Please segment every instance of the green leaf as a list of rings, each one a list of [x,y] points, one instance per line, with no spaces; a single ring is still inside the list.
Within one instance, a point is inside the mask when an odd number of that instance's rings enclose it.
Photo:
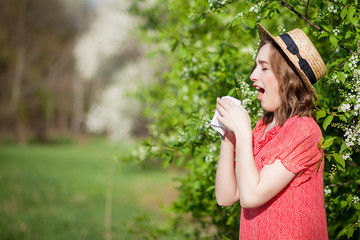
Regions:
[[[346,201],[342,201],[340,202],[341,208],[345,208],[348,204],[348,202]]]
[[[356,8],[354,6],[350,6],[348,10],[347,11],[347,19],[351,20],[351,19],[356,11]]]
[[[345,161],[341,155],[337,153],[334,153],[333,155],[335,159],[335,160],[338,164],[338,167],[340,164],[341,169],[344,170],[345,168]]]
[[[256,21],[255,19],[247,18],[246,17],[245,22],[251,27],[249,28],[254,28],[256,24],[255,20]]]
[[[324,32],[320,34],[318,38],[319,39],[323,37],[325,37],[329,36],[329,33],[328,32]]]
[[[167,158],[168,156],[167,162],[169,162],[171,164],[174,158],[174,151],[167,151],[166,154]]]
[[[324,142],[324,138],[322,137],[320,142],[318,144],[318,148],[321,149],[322,149],[323,144]]]
[[[343,142],[341,146],[341,148],[339,152],[340,154],[344,153],[342,152],[347,149],[346,142]]]
[[[345,39],[349,39],[354,33],[350,31],[347,31],[345,37]]]
[[[215,189],[215,185],[211,185],[205,190],[208,192],[213,192]]]
[[[342,236],[346,235],[349,240],[353,235],[355,229],[351,226],[348,226],[346,227],[340,231],[337,237],[340,238]]]
[[[352,237],[355,230],[354,228],[350,227],[349,228],[347,232],[347,238],[350,239]]]
[[[327,116],[323,123],[323,129],[326,130],[328,126],[332,121],[334,117],[333,115],[328,115],[330,116]]]
[[[345,121],[343,122],[347,122],[347,119],[345,115],[339,115],[340,120]]]
[[[338,45],[338,41],[334,35],[331,35],[329,38],[330,41],[333,46],[336,47]]]
[[[203,25],[206,20],[207,14],[205,13],[203,13],[200,18],[200,24]]]
[[[339,71],[339,72],[336,73],[339,80],[343,83],[345,82],[346,78],[344,74],[344,73]]]
[[[349,226],[345,227],[344,229],[339,232],[338,237],[339,239],[341,236],[345,236],[346,235],[349,240],[354,234],[355,229],[353,227]]]
[[[360,203],[358,202],[356,203],[354,203],[354,208],[358,210],[360,210]]]
[[[177,47],[179,44],[179,40],[178,39],[174,39],[171,43],[171,52],[174,52]]]
[[[332,30],[332,28],[330,26],[326,25],[322,25],[323,29],[324,29],[328,32],[331,32]]]
[[[142,139],[143,141],[143,145],[150,147],[153,147],[151,146],[153,145],[148,142],[151,141],[151,138],[149,138],[149,141],[144,140],[146,139]]]
[[[326,139],[323,145],[323,149],[330,147],[333,143],[336,137],[331,137],[327,139]]]
[[[344,19],[346,17],[348,10],[347,8],[343,8],[340,14],[341,18]]]
[[[271,9],[266,9],[263,13],[263,18],[265,18],[270,14],[268,13],[273,12],[269,10]]]
[[[318,171],[321,165],[322,159],[323,161],[323,156],[322,156],[318,163],[316,171]]]
[[[185,162],[185,157],[183,156],[178,158],[177,157],[177,161],[176,166],[179,167],[183,166],[184,160]]]
[[[232,88],[228,91],[227,96],[232,96],[234,93],[236,89],[237,88]]]
[[[351,18],[351,21],[350,22],[355,26],[359,25],[358,24],[358,20],[355,18]]]
[[[316,116],[317,120],[318,120],[326,116],[326,112],[323,110],[318,111],[316,112]]]
[[[195,128],[191,127],[188,129],[188,134],[191,139],[192,137],[191,141],[192,140],[196,139],[197,132]]]

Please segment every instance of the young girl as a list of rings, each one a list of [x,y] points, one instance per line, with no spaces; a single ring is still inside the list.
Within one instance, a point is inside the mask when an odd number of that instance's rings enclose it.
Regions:
[[[310,40],[302,30],[296,29],[274,38],[263,26],[257,25],[261,41],[254,68],[250,77],[254,86],[259,92],[258,98],[264,111],[264,115],[258,122],[255,128],[251,130],[251,119],[245,109],[226,98],[218,99],[216,108],[221,115],[217,118],[227,129],[221,143],[221,147],[216,176],[215,190],[218,204],[222,206],[229,206],[239,201],[242,208],[240,223],[240,239],[286,239],[317,240],[328,239],[326,216],[324,201],[323,175],[324,163],[319,145],[322,137],[321,131],[312,116],[313,104],[313,97],[317,100],[317,95],[312,85],[326,73],[326,67],[320,55]],[[234,150],[236,160],[234,165]]]

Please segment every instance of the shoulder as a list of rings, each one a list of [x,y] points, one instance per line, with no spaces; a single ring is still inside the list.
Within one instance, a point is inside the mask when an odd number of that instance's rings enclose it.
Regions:
[[[310,117],[300,117],[296,116],[289,119],[284,123],[283,128],[289,128],[301,130],[302,129],[306,129],[314,131],[321,131],[320,127],[318,125],[314,119]]]
[[[320,128],[314,119],[310,117],[300,117],[296,116],[287,120],[282,127],[281,130],[285,131],[289,131],[293,133],[293,135],[297,135],[297,136],[301,135],[304,137],[313,137],[317,139],[322,137],[322,133]]]

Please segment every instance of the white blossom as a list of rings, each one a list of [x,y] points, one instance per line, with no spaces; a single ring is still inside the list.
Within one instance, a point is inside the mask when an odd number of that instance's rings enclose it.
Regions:
[[[257,5],[252,6],[249,10],[249,12],[259,13],[260,9],[261,8]]]
[[[350,159],[350,153],[346,152],[348,153],[343,154],[342,156],[344,160],[346,160]]]
[[[205,157],[205,162],[213,162],[214,158],[214,154],[217,150],[217,146],[215,144],[211,144],[209,148],[209,152]]]
[[[285,33],[286,32],[286,28],[285,30],[284,26],[279,25],[278,28],[279,33]]]
[[[335,37],[336,36],[339,34],[340,34],[340,30],[337,28],[333,29],[332,31]]]
[[[214,7],[219,7],[224,6],[227,2],[227,0],[211,0],[207,1],[211,4],[208,5],[211,7],[216,6]]]
[[[360,145],[360,125],[358,121],[357,125],[350,125],[346,127],[344,127],[344,131],[345,131],[344,135],[345,141],[347,147],[351,147],[357,144],[358,145]]]
[[[334,13],[338,13],[336,12],[340,9],[337,7],[335,7],[332,5],[328,7],[328,11]]]
[[[325,195],[329,195],[333,192],[332,191],[329,186],[326,186],[324,189],[324,193]]]
[[[359,196],[353,196],[352,201],[353,203],[357,203],[360,202],[360,200]]]
[[[341,105],[341,110],[344,112],[350,111],[351,105],[346,103],[345,103]]]
[[[244,16],[243,12],[240,12],[240,14],[239,12],[235,18],[236,19],[240,18],[240,19],[244,17]]]
[[[359,60],[359,59],[358,55],[354,55],[356,54],[352,55],[348,61],[349,63],[348,62],[349,68],[352,72],[353,71],[357,70],[357,64]]]

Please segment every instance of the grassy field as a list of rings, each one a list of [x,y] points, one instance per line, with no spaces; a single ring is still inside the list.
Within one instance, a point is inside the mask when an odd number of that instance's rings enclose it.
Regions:
[[[177,176],[174,172],[157,169],[144,169],[135,165],[127,165],[123,167],[113,160],[113,154],[124,155],[133,148],[128,144],[110,144],[103,139],[97,138],[75,143],[70,140],[56,141],[46,145],[32,144],[25,146],[19,146],[12,144],[0,144],[0,240],[17,239],[108,239],[138,239],[126,232],[124,224],[132,220],[139,210],[148,212],[155,221],[160,220],[162,216],[159,206],[170,202],[176,198],[175,184],[172,179]]]

